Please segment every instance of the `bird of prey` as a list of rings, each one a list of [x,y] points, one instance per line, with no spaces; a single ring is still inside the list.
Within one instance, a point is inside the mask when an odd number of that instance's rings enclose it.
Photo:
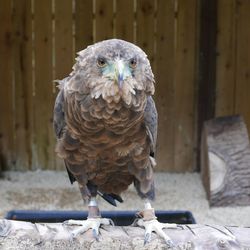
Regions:
[[[114,205],[116,200],[122,202],[120,195],[132,182],[138,194],[145,202],[144,210],[140,213],[141,217],[136,223],[140,226],[145,227],[145,243],[149,241],[153,230],[163,237],[168,245],[172,245],[171,239],[164,233],[163,228],[170,225],[158,222],[150,202],[155,198],[153,175],[153,169],[156,165],[155,158],[157,131],[157,111],[152,96],[154,92],[154,78],[149,61],[145,53],[137,45],[118,39],[111,39],[96,43],[79,52],[73,70],[69,76],[59,81],[59,90],[54,109],[54,127],[57,138],[56,152],[64,161],[71,183],[77,180],[83,200],[88,203],[88,219],[84,221],[68,221],[68,223],[82,226],[74,231],[74,236],[89,229],[93,229],[93,235],[98,238],[100,224],[110,224],[109,220],[101,217],[96,199],[98,194]]]

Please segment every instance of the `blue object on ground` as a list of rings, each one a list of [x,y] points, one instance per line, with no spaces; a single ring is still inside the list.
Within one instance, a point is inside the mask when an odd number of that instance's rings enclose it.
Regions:
[[[88,215],[88,211],[74,211],[44,210],[12,210],[7,213],[5,218],[7,219],[23,221],[38,222],[45,222],[49,223],[62,222],[71,219],[78,220],[82,220],[86,219]],[[190,211],[169,211],[159,210],[155,212],[157,217],[160,222],[166,223],[189,224],[196,224],[195,219]],[[116,226],[126,226],[131,225],[136,218],[137,211],[102,211],[101,213],[102,217],[108,218],[112,219]]]

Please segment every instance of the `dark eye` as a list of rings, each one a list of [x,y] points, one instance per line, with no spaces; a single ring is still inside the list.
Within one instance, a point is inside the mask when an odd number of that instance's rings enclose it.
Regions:
[[[134,69],[135,67],[136,69],[137,64],[137,60],[134,58],[132,58],[129,63],[129,66]]]
[[[97,63],[98,67],[102,67],[106,66],[107,63],[106,62],[105,58],[101,57],[100,56],[97,60]]]

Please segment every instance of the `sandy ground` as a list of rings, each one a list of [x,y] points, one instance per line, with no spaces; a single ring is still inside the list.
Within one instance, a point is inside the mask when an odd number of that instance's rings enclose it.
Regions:
[[[85,210],[77,185],[70,185],[66,172],[40,171],[22,173],[16,172],[4,172],[4,178],[0,178],[0,218],[4,217],[7,211],[14,209],[36,209],[51,210],[55,209],[62,210]],[[203,224],[213,224],[237,226],[250,226],[250,206],[240,207],[210,208],[206,199],[206,196],[198,173],[177,174],[159,173],[155,173],[156,193],[156,200],[153,204],[155,209],[164,210],[188,210],[192,212],[197,222]],[[99,199],[100,210],[139,210],[143,208],[143,203],[137,195],[132,185],[122,196],[125,202],[121,204],[116,208],[110,205],[101,199]]]

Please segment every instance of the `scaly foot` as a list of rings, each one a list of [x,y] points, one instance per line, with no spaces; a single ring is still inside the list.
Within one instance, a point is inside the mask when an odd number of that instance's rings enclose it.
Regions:
[[[161,223],[158,221],[156,215],[155,217],[155,212],[150,203],[148,200],[145,200],[145,209],[137,214],[141,218],[137,220],[136,224],[141,227],[145,227],[145,232],[144,245],[150,242],[152,233],[153,231],[157,234],[162,238],[163,238],[166,243],[167,247],[170,248],[174,246],[173,242],[170,238],[163,230],[163,228],[178,228],[177,224]]]
[[[69,220],[64,222],[64,225],[76,225],[80,226],[80,227],[72,231],[72,237],[75,238],[78,234],[83,233],[90,229],[92,229],[92,233],[94,238],[98,241],[99,239],[99,229],[101,225],[114,225],[113,221],[111,219],[105,218],[89,218],[86,220]]]
[[[137,221],[137,225],[145,228],[145,232],[144,245],[150,242],[151,240],[151,236],[153,231],[157,233],[161,238],[163,238],[168,248],[170,248],[174,246],[174,244],[172,240],[170,238],[163,230],[163,228],[177,228],[177,224],[161,223],[156,219],[148,220],[140,219]]]

